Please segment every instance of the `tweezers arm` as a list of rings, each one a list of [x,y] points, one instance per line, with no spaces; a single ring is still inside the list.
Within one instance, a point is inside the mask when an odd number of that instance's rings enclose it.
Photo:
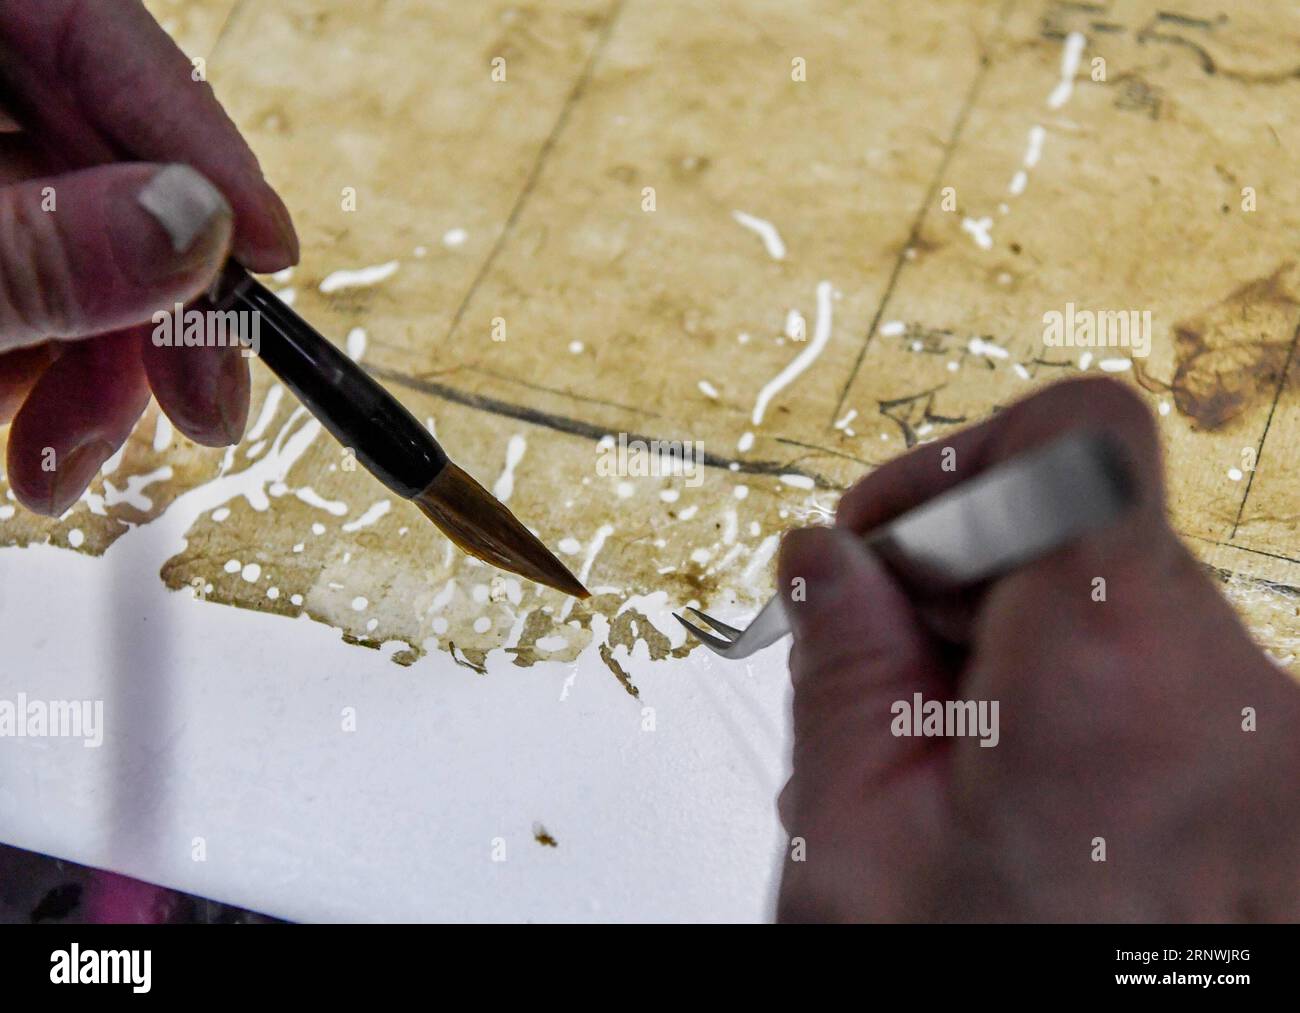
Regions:
[[[953,591],[986,581],[1065,545],[1083,534],[1114,521],[1134,499],[1134,487],[1118,448],[1104,436],[1080,431],[1004,463],[899,517],[866,537],[867,542],[911,590],[923,595]]]
[[[1112,523],[1134,503],[1136,490],[1122,450],[1106,436],[1081,430],[993,467],[866,535],[865,541],[913,593],[923,597],[977,585],[1065,546],[1089,531]],[[784,591],[779,589],[745,630],[730,627],[693,608],[689,609],[712,629],[711,633],[676,616],[697,639],[724,658],[744,658],[782,638],[789,630]]]

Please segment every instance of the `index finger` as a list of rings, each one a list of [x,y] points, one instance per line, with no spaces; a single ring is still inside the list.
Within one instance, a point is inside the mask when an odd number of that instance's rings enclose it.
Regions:
[[[0,7],[0,65],[5,85],[4,100],[50,157],[51,169],[72,169],[118,159],[187,163],[221,189],[235,213],[234,257],[253,271],[276,271],[298,261],[298,242],[285,205],[266,181],[254,155],[204,80],[195,80],[191,62],[137,0],[25,0]]]

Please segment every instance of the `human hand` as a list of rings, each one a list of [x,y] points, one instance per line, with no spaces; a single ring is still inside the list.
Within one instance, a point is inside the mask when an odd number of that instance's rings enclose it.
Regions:
[[[286,208],[263,177],[255,158],[205,82],[194,80],[192,64],[136,0],[14,0],[0,7],[0,105],[14,117],[0,132],[0,424],[11,420],[6,467],[11,488],[22,505],[56,517],[73,505],[102,465],[124,442],[153,395],[178,429],[197,443],[219,447],[240,439],[248,411],[248,362],[237,347],[158,347],[150,340],[153,314],[193,300],[206,290],[229,255],[253,271],[272,272],[296,263],[299,245]]]
[[[794,531],[782,548],[779,587],[806,580],[806,602],[791,602],[795,745],[793,774],[779,802],[782,820],[791,837],[777,911],[781,920],[994,921],[1297,920],[1300,911],[1300,688],[1259,650],[1166,521],[1158,437],[1144,404],[1119,382],[1090,378],[1054,386],[947,440],[931,443],[878,469],[843,497],[835,528]],[[1138,488],[1138,504],[1121,522],[959,598],[925,603],[910,599],[853,532],[865,532],[992,465],[1077,426],[1110,433],[1126,451]],[[890,728],[917,692],[926,700],[998,701],[998,742],[986,749],[977,737],[896,737]],[[941,468],[945,447],[955,450],[955,472]],[[1246,730],[1248,707],[1258,730]]]

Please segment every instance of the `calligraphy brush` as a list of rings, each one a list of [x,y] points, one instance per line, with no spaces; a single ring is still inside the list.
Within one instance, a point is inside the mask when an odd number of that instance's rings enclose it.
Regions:
[[[399,496],[411,500],[453,542],[464,551],[494,565],[581,599],[590,594],[551,551],[502,504],[450,459],[432,436],[390,392],[232,260],[209,295],[217,310],[258,313],[260,330],[257,355],[312,413],[380,481]]]
[[[218,309],[259,313],[259,356],[325,427],[392,491],[411,501],[461,549],[489,563],[582,599],[590,593],[542,543],[498,500],[450,460],[431,434],[378,383],[231,259],[209,294]],[[67,88],[48,80],[8,46],[0,43],[0,87],[8,111],[28,127],[27,137],[42,154],[49,169],[63,171],[122,160],[123,153],[83,117]]]

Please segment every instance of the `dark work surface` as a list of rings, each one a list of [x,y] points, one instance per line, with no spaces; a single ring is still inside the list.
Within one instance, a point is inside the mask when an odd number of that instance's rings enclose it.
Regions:
[[[91,924],[102,921],[183,924],[253,924],[274,923],[277,919],[213,901],[146,884],[39,854],[0,844],[0,924],[42,923],[61,924]]]

